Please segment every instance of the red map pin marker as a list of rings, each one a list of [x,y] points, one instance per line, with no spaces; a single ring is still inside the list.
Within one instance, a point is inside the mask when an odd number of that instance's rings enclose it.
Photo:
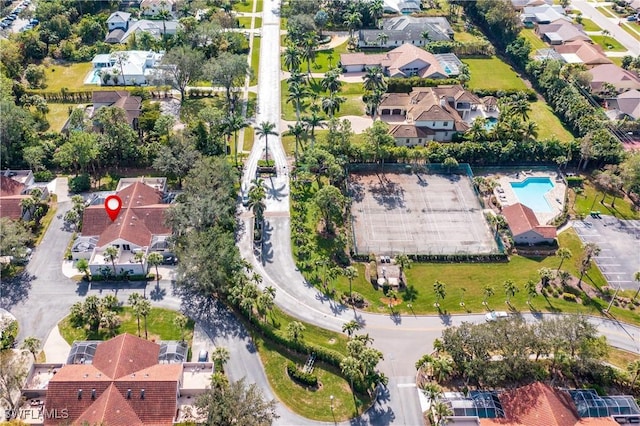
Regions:
[[[106,198],[104,205],[106,212],[113,222],[115,221],[122,207],[122,201],[119,196],[115,195],[111,195]]]

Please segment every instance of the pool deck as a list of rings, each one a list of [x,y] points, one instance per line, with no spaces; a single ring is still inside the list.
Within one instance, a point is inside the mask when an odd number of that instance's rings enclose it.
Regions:
[[[566,190],[566,186],[563,181],[556,173],[548,171],[523,171],[504,175],[496,175],[495,178],[499,185],[494,190],[494,194],[502,206],[514,205],[520,201],[511,186],[511,182],[522,182],[528,178],[535,177],[548,177],[553,183],[553,188],[545,194],[546,200],[551,208],[551,212],[534,212],[540,224],[547,224],[562,212],[564,205],[564,201]]]

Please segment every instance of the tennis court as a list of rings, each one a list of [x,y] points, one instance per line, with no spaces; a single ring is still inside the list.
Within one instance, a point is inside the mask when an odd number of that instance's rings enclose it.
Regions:
[[[414,254],[476,254],[495,253],[498,249],[483,214],[481,205],[475,194],[470,178],[465,175],[449,174],[377,173],[350,173],[349,190],[353,200],[351,210],[356,254],[394,255],[399,253]]]

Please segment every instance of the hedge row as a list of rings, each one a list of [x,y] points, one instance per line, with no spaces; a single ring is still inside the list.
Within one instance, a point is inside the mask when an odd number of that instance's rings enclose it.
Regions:
[[[299,369],[293,362],[289,361],[287,365],[287,372],[290,378],[303,384],[308,386],[317,387],[318,383],[318,379],[317,376],[311,373],[307,373]]]
[[[528,102],[534,102],[537,100],[537,96],[536,92],[532,89],[527,88],[523,90],[513,89],[504,90],[492,89],[478,89],[471,91],[479,97],[492,96],[500,98],[501,97],[522,94],[526,94]]]
[[[493,254],[458,254],[454,255],[438,254],[411,254],[407,256],[412,260],[418,262],[437,262],[456,263],[481,262],[485,263],[492,262],[507,262],[509,257],[505,254],[499,253]],[[358,254],[352,253],[351,256],[355,261],[365,262],[369,260],[369,254]]]
[[[460,83],[456,78],[442,79],[429,79],[414,76],[409,78],[388,78],[388,84],[387,93],[410,93],[413,87],[434,87],[442,85],[455,85]]]
[[[580,176],[569,176],[565,179],[567,180],[567,185],[570,187],[581,187],[583,186],[584,178]]]

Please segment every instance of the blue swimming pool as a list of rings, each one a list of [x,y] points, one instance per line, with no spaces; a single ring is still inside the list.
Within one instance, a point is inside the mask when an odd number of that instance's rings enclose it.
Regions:
[[[485,130],[490,131],[497,125],[498,119],[494,117],[487,117],[486,120],[486,122],[484,126]]]
[[[530,177],[521,182],[511,182],[510,184],[519,201],[519,202],[532,209],[533,211],[547,213],[552,212],[551,207],[544,196],[548,192],[555,186],[549,177]]]
[[[84,84],[99,84],[100,80],[100,70],[98,69],[93,69],[93,70],[89,72],[89,73],[85,79]]]

